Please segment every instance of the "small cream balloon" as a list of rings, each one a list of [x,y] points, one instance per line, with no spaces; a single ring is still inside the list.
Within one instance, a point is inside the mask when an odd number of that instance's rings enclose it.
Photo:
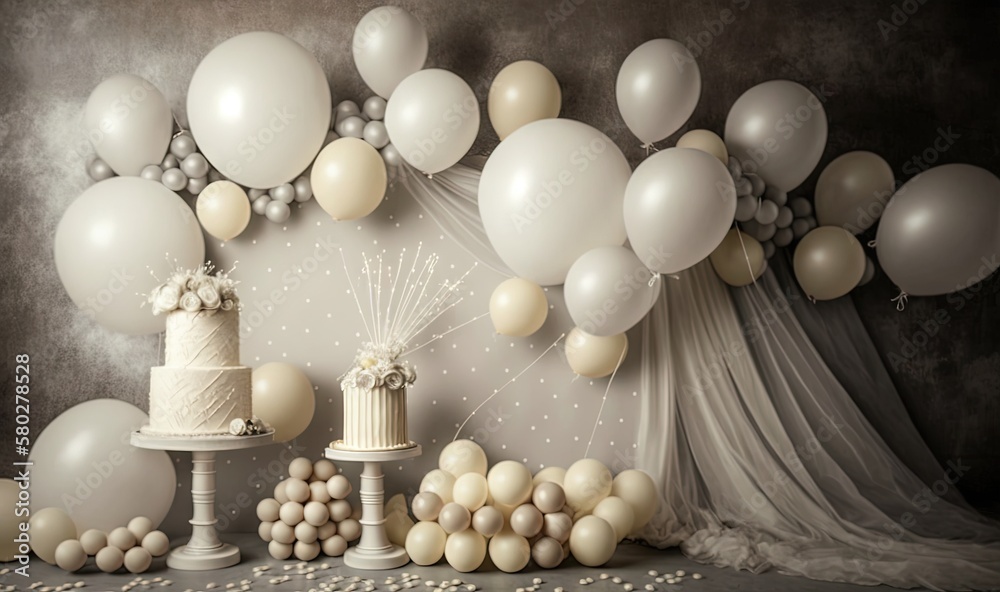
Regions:
[[[533,476],[533,484],[536,488],[540,483],[547,482],[552,482],[562,486],[566,472],[565,468],[555,466],[551,466],[540,470]]]
[[[500,532],[504,525],[504,516],[497,508],[491,505],[487,505],[479,509],[473,514],[472,521],[472,527],[479,533],[488,538],[493,536]]]
[[[447,535],[440,525],[435,522],[419,522],[410,529],[405,542],[405,549],[411,560],[417,565],[428,566],[438,562],[444,556]]]
[[[465,530],[471,526],[471,514],[469,509],[455,502],[452,502],[445,505],[441,510],[438,517],[438,522],[446,533],[451,534]]]
[[[747,233],[739,231],[734,228],[729,231],[721,243],[712,253],[709,258],[714,269],[723,281],[732,286],[739,287],[751,284],[763,274],[765,261],[764,250],[761,244]]]
[[[460,439],[447,444],[442,450],[438,459],[438,467],[457,478],[470,472],[485,476],[487,472],[488,464],[486,454],[478,444],[468,439]]]
[[[457,479],[453,488],[453,493],[454,501],[471,511],[475,511],[484,505],[488,496],[488,484],[486,478],[481,474],[469,472],[462,475]]]
[[[268,425],[274,429],[274,442],[286,442],[300,435],[309,426],[315,411],[315,397],[313,386],[306,375],[294,365],[280,362],[271,362],[252,370],[252,405],[254,413]]]
[[[579,519],[574,525],[569,540],[570,550],[573,556],[580,564],[590,567],[596,567],[607,563],[614,554],[617,544],[615,532],[611,524],[601,518],[590,514]]]
[[[600,501],[594,508],[592,512],[593,515],[606,521],[613,527],[616,537],[616,543],[622,541],[632,529],[635,517],[634,511],[629,503],[622,499],[614,496],[609,496]]]
[[[689,130],[677,140],[676,147],[697,149],[711,154],[720,160],[724,164],[728,165],[728,152],[725,143],[721,137],[711,131],[702,129]]]
[[[844,228],[831,226],[822,226],[811,231],[803,237],[797,246],[793,258],[793,267],[795,275],[803,291],[811,298],[817,300],[831,300],[845,295],[855,288],[864,276],[866,265],[866,257],[860,243],[852,233]]]
[[[564,487],[567,505],[578,513],[590,511],[603,499],[609,495],[612,489],[613,480],[610,472],[604,464],[594,459],[582,459],[570,466],[565,476]]]
[[[624,333],[605,337],[592,335],[576,327],[571,330],[566,339],[565,350],[567,361],[574,372],[582,376],[590,378],[600,378],[612,374],[627,355],[628,347],[628,339]]]
[[[69,539],[60,543],[55,550],[54,557],[56,565],[62,569],[69,572],[74,572],[80,569],[86,564],[87,558],[87,554],[78,540],[73,539]]]
[[[531,550],[528,540],[510,530],[504,530],[493,537],[489,544],[489,555],[495,566],[502,571],[509,573],[514,573],[522,570],[528,563],[531,557]]]
[[[522,464],[516,461],[506,460],[496,464],[490,470],[487,476],[489,491],[497,504],[515,506],[519,505],[529,500],[532,492],[532,477],[530,471]]]
[[[209,184],[199,193],[196,203],[196,213],[199,221],[204,229],[211,235],[223,241],[228,241],[240,235],[247,227],[251,218],[251,204],[245,191],[237,184],[227,180],[221,180]]]
[[[39,510],[33,513],[29,521],[31,550],[46,563],[55,564],[55,552],[60,543],[66,540],[77,538],[77,529],[73,521],[62,509],[51,507]]]
[[[431,492],[437,494],[441,499],[444,504],[454,501],[453,494],[453,490],[456,479],[452,474],[440,469],[434,469],[427,473],[422,480],[419,487],[419,492]]]
[[[538,566],[544,569],[551,569],[559,566],[564,558],[563,549],[561,543],[550,537],[542,537],[533,544],[531,551],[532,558]]]
[[[660,497],[655,484],[650,476],[645,472],[635,469],[629,469],[619,473],[614,479],[612,484],[611,495],[620,498],[628,503],[632,507],[634,514],[634,522],[630,532],[635,533],[649,522],[659,507]]]
[[[347,541],[341,536],[336,534],[326,539],[322,540],[321,545],[321,549],[324,554],[331,557],[337,557],[343,555],[348,546]]]
[[[468,529],[448,535],[445,546],[445,558],[451,567],[460,573],[467,573],[475,570],[484,562],[487,551],[487,544],[485,538],[475,530]]]
[[[317,156],[312,169],[310,180],[314,196],[322,208],[336,220],[353,220],[367,216],[377,208],[385,195],[387,184],[387,174],[384,161],[377,150],[365,141],[357,138],[345,137],[331,142]]]
[[[490,316],[496,331],[503,335],[517,337],[529,336],[541,328],[547,317],[549,305],[543,290],[538,284],[523,278],[510,278],[498,285],[491,296],[489,307]]]
[[[565,513],[561,512],[545,514],[542,532],[544,536],[552,538],[556,540],[560,543],[565,543],[569,538],[572,529],[573,523],[572,517]]]
[[[521,126],[534,121],[558,117],[561,107],[561,89],[555,76],[542,64],[529,60],[522,60],[508,65],[499,72],[492,82],[488,93],[487,108],[491,123],[501,141]]]
[[[552,513],[560,511],[566,502],[565,493],[561,485],[553,482],[541,482],[534,486],[534,490],[532,496],[532,503],[543,513]]]
[[[391,543],[401,546],[405,546],[405,541],[409,531],[413,527],[415,523],[406,512],[405,499],[403,507],[386,508],[385,521],[386,533]]]
[[[444,502],[438,494],[432,491],[424,491],[415,495],[412,502],[412,510],[415,517],[421,521],[436,521],[443,506]]]

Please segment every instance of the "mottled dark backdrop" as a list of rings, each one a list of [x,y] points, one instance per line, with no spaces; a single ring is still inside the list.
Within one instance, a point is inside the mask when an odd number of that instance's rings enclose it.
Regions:
[[[748,87],[770,78],[789,78],[826,91],[831,140],[819,168],[844,151],[867,148],[884,156],[903,182],[922,166],[924,152],[944,130],[958,139],[945,151],[931,155],[938,163],[967,162],[997,171],[1000,124],[996,39],[1000,29],[1000,4],[992,2],[900,1],[805,2],[757,0],[694,2],[552,0],[481,3],[439,0],[401,2],[426,24],[432,45],[427,65],[450,68],[466,79],[484,102],[492,75],[509,62],[529,57],[547,65],[563,85],[563,115],[588,122],[610,134],[636,164],[643,153],[618,116],[613,94],[617,68],[632,48],[653,37],[670,37],[699,45],[703,98],[689,125],[721,131],[729,105]],[[70,303],[55,274],[50,245],[60,212],[89,183],[83,172],[86,156],[68,145],[80,141],[79,118],[89,91],[104,77],[121,71],[144,75],[164,90],[182,121],[186,85],[201,56],[219,42],[243,31],[269,29],[290,35],[318,55],[329,76],[336,100],[368,96],[349,55],[353,26],[374,2],[71,2],[64,0],[3,1],[0,11],[0,249],[0,322],[3,396],[12,394],[13,354],[28,350],[48,378],[37,386],[32,416],[36,430],[87,392],[145,391],[146,369],[96,362],[92,352],[137,351],[151,365],[155,359],[155,338],[126,338],[98,330]],[[941,461],[959,459],[973,468],[958,485],[971,499],[988,506],[998,498],[1000,451],[1000,281],[996,276],[960,297],[912,298],[905,312],[898,314],[889,301],[896,291],[884,275],[852,295],[918,427]],[[2,407],[0,474],[9,474],[12,400]],[[475,152],[488,153],[498,141],[485,119]],[[809,196],[816,173],[798,193]]]

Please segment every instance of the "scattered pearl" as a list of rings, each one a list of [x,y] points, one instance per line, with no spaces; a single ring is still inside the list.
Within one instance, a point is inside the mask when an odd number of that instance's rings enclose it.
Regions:
[[[651,592],[655,590],[656,589],[654,585],[652,584],[646,584],[644,587],[644,589]]]
[[[601,573],[599,577],[599,579],[604,580],[608,579],[610,577],[609,574],[605,573]]]
[[[702,574],[698,573],[694,573],[692,576],[693,579],[698,580],[702,579],[703,578]]]
[[[676,576],[682,576],[686,575],[686,572],[683,570],[677,570],[675,573]]]
[[[612,578],[612,582],[616,584],[620,584],[622,583],[622,579],[620,577],[616,576]]]
[[[634,586],[630,583],[625,583],[623,586],[623,590],[626,592],[631,592],[634,588]]]
[[[532,582],[533,584],[538,585],[543,583],[542,579],[537,577],[532,580]]]
[[[649,576],[654,577],[658,576],[660,574],[655,570],[649,570],[648,573]]]

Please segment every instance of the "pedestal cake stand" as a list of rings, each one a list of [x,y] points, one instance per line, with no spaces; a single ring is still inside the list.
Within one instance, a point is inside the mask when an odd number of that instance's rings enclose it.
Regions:
[[[325,458],[337,461],[363,462],[364,466],[360,478],[360,496],[362,507],[362,515],[361,520],[362,532],[359,543],[345,552],[344,560],[345,564],[356,569],[373,570],[397,569],[410,561],[405,549],[389,542],[385,529],[384,502],[384,476],[381,463],[402,460],[416,457],[423,453],[420,444],[404,449],[381,451],[353,451],[333,447],[325,448]]]
[[[135,447],[147,449],[192,452],[192,478],[191,493],[193,501],[192,534],[187,544],[172,550],[167,559],[167,565],[172,569],[195,571],[215,570],[236,565],[240,560],[240,551],[237,546],[221,542],[216,529],[215,504],[216,481],[215,460],[216,452],[252,448],[272,443],[274,430],[262,434],[237,436],[229,435],[184,437],[153,435],[141,432],[132,432],[131,443]]]

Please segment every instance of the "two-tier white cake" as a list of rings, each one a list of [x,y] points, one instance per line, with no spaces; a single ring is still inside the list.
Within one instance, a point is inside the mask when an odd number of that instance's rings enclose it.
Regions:
[[[154,314],[166,314],[165,365],[151,368],[149,424],[141,429],[145,433],[183,436],[228,434],[234,420],[252,419],[251,388],[251,369],[240,365],[238,300],[235,293],[234,282],[223,274],[213,276],[203,267],[193,271],[175,273],[168,282],[156,288],[149,298]]]

